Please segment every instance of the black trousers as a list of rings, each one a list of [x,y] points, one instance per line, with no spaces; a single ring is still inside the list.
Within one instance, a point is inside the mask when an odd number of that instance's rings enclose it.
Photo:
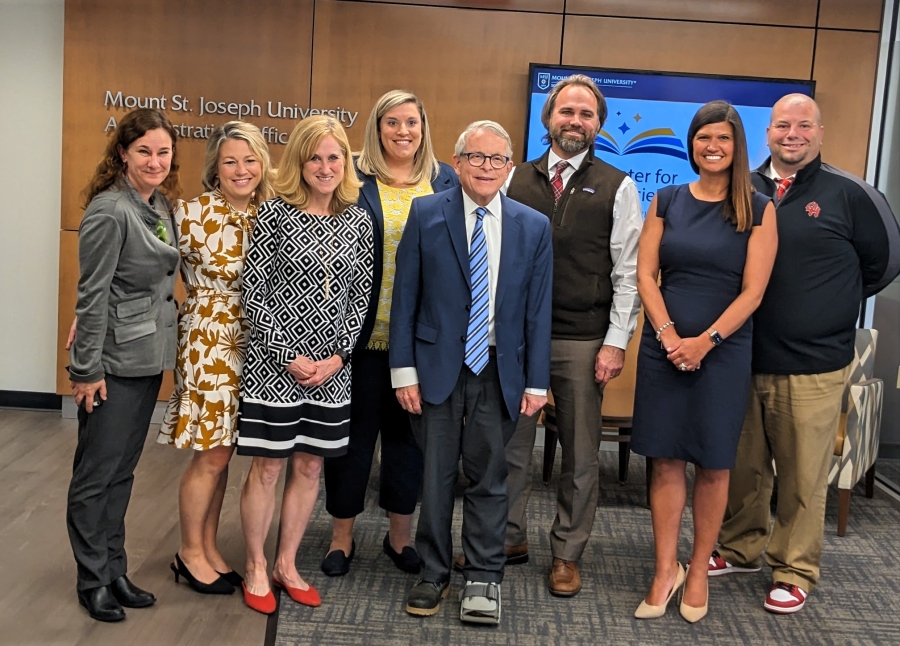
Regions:
[[[331,516],[342,519],[355,517],[364,510],[366,493],[377,437],[381,433],[381,464],[379,506],[389,512],[406,515],[415,512],[422,484],[423,462],[422,453],[413,436],[408,415],[399,404],[391,384],[388,352],[362,349],[353,353],[352,364],[350,437],[347,453],[340,457],[324,459],[324,473],[326,496],[326,509]]]
[[[463,471],[469,482],[464,494],[462,544],[467,563],[463,573],[468,581],[502,583],[505,560],[504,544],[508,510],[506,445],[516,428],[503,401],[496,360],[493,356],[479,376],[464,367],[448,399],[437,405],[424,403],[422,416],[411,416],[415,436],[423,448],[426,474],[416,538],[416,548],[424,562],[423,581],[444,582],[450,578],[452,551],[451,527],[459,460],[462,455]]]
[[[78,440],[74,458],[73,474],[68,493],[67,528],[77,567],[77,589],[85,590],[106,585],[127,572],[124,521],[134,481],[133,473],[142,452],[162,378],[162,373],[149,377],[125,378],[106,375],[107,400],[90,414],[81,406],[78,412]]]

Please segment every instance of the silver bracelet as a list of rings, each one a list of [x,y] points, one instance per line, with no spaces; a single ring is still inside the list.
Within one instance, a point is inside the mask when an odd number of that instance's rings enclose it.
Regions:
[[[664,330],[670,326],[674,326],[676,324],[672,321],[668,321],[656,330],[656,340],[659,341],[661,340],[661,334]]]

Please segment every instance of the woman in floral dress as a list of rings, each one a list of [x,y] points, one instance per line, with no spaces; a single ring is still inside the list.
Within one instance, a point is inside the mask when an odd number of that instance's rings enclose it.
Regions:
[[[178,351],[174,390],[157,441],[194,450],[192,460],[183,474],[179,494],[181,545],[171,568],[200,593],[231,594],[242,579],[226,563],[217,548],[216,534],[228,473],[228,464],[234,449],[239,400],[239,385],[250,328],[241,303],[242,276],[248,244],[259,203],[272,196],[272,169],[266,144],[257,126],[235,120],[214,129],[208,141],[202,180],[207,192],[188,202],[180,202],[175,214],[182,260],[181,268],[187,295],[179,316]]]

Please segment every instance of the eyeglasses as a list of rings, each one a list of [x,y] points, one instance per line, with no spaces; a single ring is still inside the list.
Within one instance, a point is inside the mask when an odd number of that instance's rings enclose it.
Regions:
[[[500,154],[489,155],[479,152],[469,152],[467,153],[462,153],[461,156],[466,157],[471,166],[479,168],[483,166],[486,159],[490,159],[490,165],[495,169],[502,169],[508,164],[511,158]]]

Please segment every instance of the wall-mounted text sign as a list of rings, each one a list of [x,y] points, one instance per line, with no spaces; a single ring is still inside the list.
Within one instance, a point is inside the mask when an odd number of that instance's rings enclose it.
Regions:
[[[248,102],[238,102],[218,101],[208,97],[201,96],[195,101],[181,94],[150,96],[140,96],[125,94],[120,90],[116,92],[106,90],[103,105],[108,109],[131,110],[137,108],[152,108],[171,113],[201,117],[212,115],[229,116],[239,120],[253,120],[264,117],[276,119],[301,120],[314,115],[328,115],[338,120],[346,128],[352,127],[359,116],[359,111],[348,110],[340,106],[332,108],[305,108],[296,103],[288,103],[281,101],[265,101],[265,108],[253,99]],[[179,123],[169,115],[174,128],[181,138],[206,139],[218,124],[212,123],[202,125]],[[269,144],[286,144],[290,132],[265,124],[260,130]],[[106,132],[117,127],[116,117],[109,117],[104,130]]]

